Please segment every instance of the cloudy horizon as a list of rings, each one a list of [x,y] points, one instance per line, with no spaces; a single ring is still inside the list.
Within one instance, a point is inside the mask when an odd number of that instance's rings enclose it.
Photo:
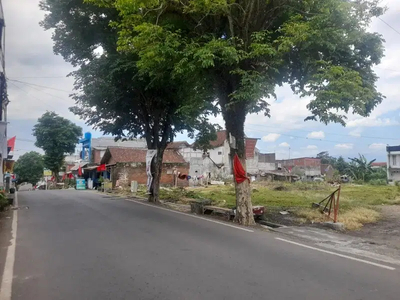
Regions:
[[[379,19],[374,20],[370,30],[381,33],[385,40],[385,56],[376,71],[380,78],[377,84],[379,91],[387,97],[373,112],[370,117],[364,118],[350,114],[346,127],[336,124],[326,125],[313,121],[303,122],[309,114],[306,106],[310,100],[293,94],[288,85],[276,89],[277,100],[270,103],[271,118],[267,118],[262,115],[251,115],[247,117],[245,132],[250,137],[260,138],[257,146],[261,152],[275,152],[280,160],[290,157],[313,156],[320,152],[326,151],[335,156],[341,155],[346,158],[356,156],[360,153],[371,159],[386,161],[386,145],[400,144],[400,137],[396,134],[400,124],[400,101],[396,98],[400,93],[398,81],[400,77],[400,69],[396,68],[396,53],[400,46],[400,1],[389,0],[384,3],[388,8],[387,13]],[[32,129],[38,118],[47,110],[54,111],[60,115],[71,120],[83,128],[84,132],[91,131],[94,137],[103,135],[85,125],[85,123],[67,109],[75,104],[69,96],[73,90],[73,79],[66,76],[75,69],[61,57],[53,54],[51,32],[43,30],[39,24],[45,14],[38,7],[39,0],[4,0],[3,5],[6,23],[6,69],[8,80],[8,92],[10,101],[8,118],[9,122],[8,137],[17,136],[15,157],[32,150],[39,151],[34,145]],[[177,140],[188,139],[183,135],[178,135]],[[223,126],[222,117],[215,119]]]

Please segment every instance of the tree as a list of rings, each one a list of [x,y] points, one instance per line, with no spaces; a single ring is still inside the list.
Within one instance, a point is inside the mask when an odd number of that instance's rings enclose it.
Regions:
[[[31,185],[36,185],[40,180],[43,176],[44,164],[43,157],[40,153],[33,151],[26,153],[19,157],[15,164],[14,172],[17,176],[18,183],[27,182],[33,184]]]
[[[119,44],[121,51],[137,54],[140,58],[138,68],[154,79],[166,73],[172,77],[199,78],[210,75],[215,83],[208,88],[215,98],[224,118],[228,135],[235,137],[237,143],[231,145],[231,155],[237,154],[245,167],[245,144],[244,123],[248,113],[262,113],[269,115],[267,98],[275,97],[274,90],[277,84],[289,83],[295,93],[312,98],[308,106],[311,115],[305,119],[345,124],[346,116],[350,111],[366,117],[384,98],[376,89],[377,76],[372,69],[373,65],[379,64],[383,53],[382,36],[366,31],[372,17],[381,15],[384,10],[378,6],[378,0],[303,0],[270,1],[262,0],[185,0],[181,1],[167,0],[106,0],[86,0],[100,6],[117,8],[122,18],[111,25],[120,31]],[[254,223],[249,182],[235,184],[237,207],[236,221],[249,226]]]
[[[367,160],[364,155],[359,154],[359,157],[353,158],[349,158],[350,162],[349,167],[349,171],[354,180],[360,180],[364,182],[365,182],[369,180],[369,175],[370,175],[374,172],[372,168],[372,163],[376,161],[376,159],[374,159],[370,161]]]
[[[348,161],[347,163],[341,155],[336,161],[335,165],[334,166],[335,169],[338,170],[339,174],[344,175],[348,169],[349,166]]]
[[[334,157],[330,156],[328,151],[325,151],[318,153],[316,157],[320,159],[322,164],[329,164],[333,166],[335,166],[337,159]]]
[[[331,164],[334,169],[338,170],[339,174],[343,174],[342,175],[348,170],[349,165],[344,159],[342,156],[339,156],[339,158],[334,157],[329,155],[329,153],[328,151],[324,151],[319,153],[318,153],[316,157],[320,159],[322,164]]]
[[[148,149],[157,149],[157,154],[152,167],[153,179],[149,201],[157,202],[159,198],[159,184],[161,176],[163,154],[167,144],[173,140],[176,133],[187,130],[192,137],[196,135],[215,137],[216,130],[208,121],[208,114],[214,110],[210,95],[205,87],[210,84],[208,77],[186,79],[180,78],[172,78],[167,72],[156,77],[151,77],[137,68],[139,57],[136,53],[121,53],[117,51],[117,29],[107,24],[120,21],[118,11],[112,7],[100,7],[78,0],[43,0],[40,7],[47,12],[42,25],[45,29],[56,29],[53,36],[55,53],[63,56],[65,60],[80,68],[71,74],[75,77],[75,89],[79,91],[73,97],[77,103],[71,110],[85,120],[90,125],[116,137],[124,139],[145,137]],[[162,67],[167,70],[169,66],[168,61]],[[97,48],[102,48],[102,53],[95,52]],[[190,88],[196,81],[196,89]]]
[[[33,134],[36,138],[35,146],[39,147],[45,152],[44,159],[44,166],[53,172],[53,176],[58,180],[58,174],[63,164],[64,160],[65,154],[72,154],[75,150],[76,145],[79,141],[79,139],[82,135],[82,128],[76,125],[69,120],[59,116],[54,112],[47,112],[38,119],[38,123],[34,127]]]

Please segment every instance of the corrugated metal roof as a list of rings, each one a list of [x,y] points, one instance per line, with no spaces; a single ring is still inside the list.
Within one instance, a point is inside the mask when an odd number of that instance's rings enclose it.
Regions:
[[[147,144],[145,140],[144,139],[140,139],[124,141],[115,141],[114,138],[110,137],[101,137],[99,138],[92,138],[92,148],[101,149],[105,149],[108,147],[118,147],[135,148],[147,149]]]

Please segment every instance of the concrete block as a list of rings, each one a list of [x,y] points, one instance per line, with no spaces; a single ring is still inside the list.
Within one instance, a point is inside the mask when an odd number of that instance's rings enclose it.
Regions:
[[[345,229],[345,227],[343,223],[326,222],[322,224],[324,225],[322,226],[324,226],[337,231],[344,231]]]

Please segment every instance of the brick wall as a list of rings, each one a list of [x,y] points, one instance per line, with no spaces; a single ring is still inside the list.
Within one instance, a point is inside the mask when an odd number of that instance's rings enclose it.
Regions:
[[[147,184],[147,180],[146,167],[145,163],[132,163],[130,164],[117,164],[112,170],[113,187],[117,186],[116,185],[116,180],[119,180],[120,185],[129,186],[131,181],[136,181],[140,184]],[[184,164],[163,164],[162,174],[161,179],[161,185],[166,185],[173,186],[173,176],[172,171],[174,167],[183,174],[189,174],[189,164],[188,163]],[[184,187],[189,185],[188,180],[178,180],[178,186]]]
[[[96,164],[100,164],[101,158],[100,150],[96,149],[93,149],[93,154],[92,152],[93,158],[93,162]]]

